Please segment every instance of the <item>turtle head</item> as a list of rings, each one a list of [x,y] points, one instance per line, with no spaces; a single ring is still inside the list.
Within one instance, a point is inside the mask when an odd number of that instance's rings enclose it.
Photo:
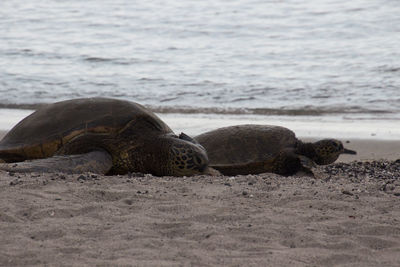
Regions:
[[[316,154],[314,161],[319,165],[323,165],[330,164],[337,160],[340,154],[357,154],[356,151],[351,150],[344,148],[344,147],[341,141],[334,139],[323,139],[312,144]]]
[[[168,163],[167,163],[170,174],[176,176],[188,176],[205,173],[207,169],[208,165],[208,157],[206,152],[204,148],[196,141],[190,137],[183,133],[178,136],[172,135],[167,138],[170,146],[168,159]]]

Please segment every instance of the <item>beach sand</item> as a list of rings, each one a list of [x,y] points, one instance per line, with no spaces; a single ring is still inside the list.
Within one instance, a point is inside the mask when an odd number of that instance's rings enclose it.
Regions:
[[[106,176],[90,174],[75,175],[30,173],[24,174],[0,172],[0,266],[172,266],[400,266],[400,161],[392,161],[400,157],[400,146],[398,142],[389,141],[351,140],[346,146],[359,152],[356,157],[341,157],[339,163],[314,169],[315,177],[297,175],[289,177],[267,174],[230,177],[197,176],[193,177],[155,177],[150,175],[128,176]],[[391,161],[368,161],[387,158]]]

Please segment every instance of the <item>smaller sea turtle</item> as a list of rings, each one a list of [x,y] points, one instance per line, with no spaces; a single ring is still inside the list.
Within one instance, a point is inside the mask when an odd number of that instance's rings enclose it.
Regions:
[[[148,173],[159,176],[169,175],[176,176],[192,175],[204,173],[207,169],[208,159],[204,148],[186,134],[175,135],[169,127],[153,113],[139,104],[133,102],[104,98],[85,98],[64,101],[48,105],[36,111],[17,124],[0,142],[0,165],[0,169],[18,172],[28,172],[32,171],[45,172],[65,172],[72,173],[91,172],[105,174],[124,174],[130,172]]]
[[[283,175],[291,175],[302,169],[308,170],[316,165],[314,164],[323,165],[332,163],[338,158],[340,154],[356,154],[356,152],[345,148],[339,140],[331,139],[325,139],[312,143],[304,143],[296,137],[294,132],[284,127],[268,125],[239,125],[221,128],[196,136],[195,139],[206,149],[209,160],[209,166],[217,170],[226,175],[255,174],[266,172],[271,172]]]

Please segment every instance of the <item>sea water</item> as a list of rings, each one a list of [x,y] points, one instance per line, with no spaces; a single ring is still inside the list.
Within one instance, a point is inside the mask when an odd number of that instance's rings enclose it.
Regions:
[[[48,103],[72,98],[99,96],[133,100],[161,112],[167,110],[175,118],[210,118],[212,126],[224,125],[223,121],[271,123],[285,122],[289,125],[316,121],[316,129],[321,128],[320,122],[343,123],[349,130],[361,125],[371,126],[367,134],[372,136],[382,128],[398,133],[400,115],[400,2],[395,0],[348,0],[272,1],[250,0],[227,1],[223,0],[148,1],[98,0],[79,1],[35,0],[1,0],[0,5],[0,107],[33,107],[39,103]],[[190,116],[185,113],[207,114]],[[224,115],[219,124],[214,124]]]

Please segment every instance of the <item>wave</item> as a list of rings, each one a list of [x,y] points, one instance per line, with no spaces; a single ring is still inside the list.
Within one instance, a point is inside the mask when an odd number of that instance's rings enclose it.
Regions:
[[[157,113],[168,113],[191,114],[209,114],[232,115],[259,115],[282,116],[315,116],[338,115],[344,115],[348,114],[357,115],[369,114],[380,115],[398,114],[393,111],[377,109],[368,109],[359,106],[343,107],[329,107],[323,108],[306,106],[308,107],[292,108],[230,108],[210,107],[176,106],[165,106],[143,105],[147,108]],[[35,110],[48,104],[44,103],[28,104],[14,104],[0,103],[0,108],[15,109],[26,109]]]
[[[176,106],[149,106],[149,108],[155,112],[160,113],[170,113],[193,114],[201,113],[206,114],[240,115],[244,114],[251,115],[263,115],[286,116],[317,116],[347,114],[393,114],[393,111],[373,109],[367,109],[360,107],[350,107],[324,108],[310,107],[294,108],[290,109],[286,108],[228,108],[206,107],[198,107]]]

